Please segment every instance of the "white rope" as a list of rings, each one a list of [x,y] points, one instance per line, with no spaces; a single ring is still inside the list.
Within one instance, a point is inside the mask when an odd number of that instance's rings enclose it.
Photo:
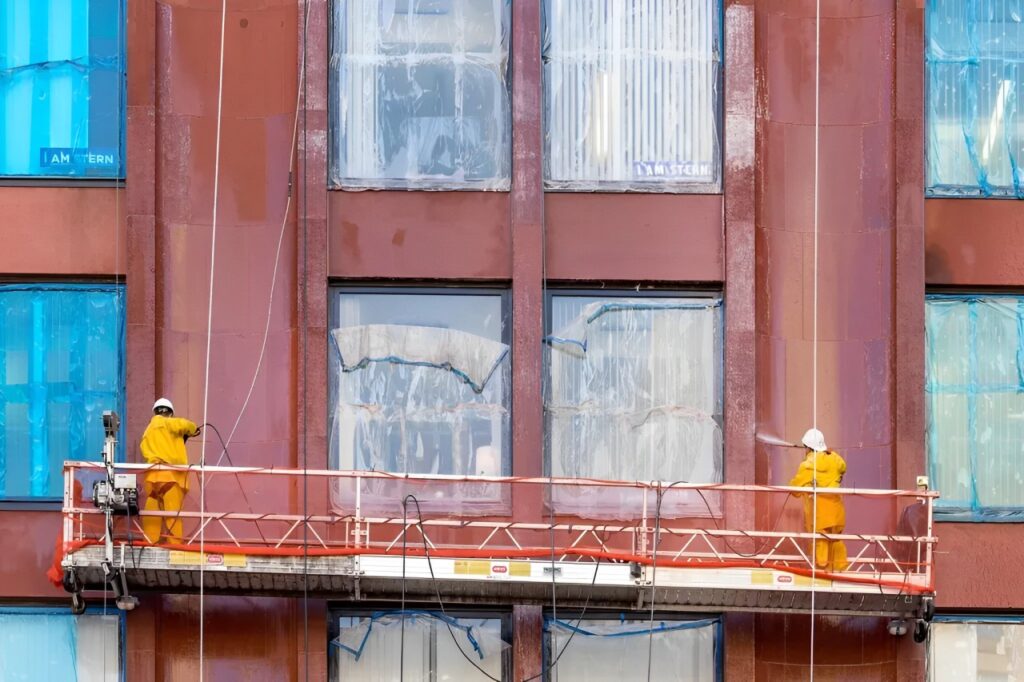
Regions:
[[[819,203],[819,153],[820,103],[820,31],[821,25],[820,0],[816,0],[815,31],[815,88],[814,111],[814,176],[813,199],[813,327],[812,358],[812,426],[817,430],[818,388],[818,306],[819,302],[818,279],[819,248],[818,233]],[[812,567],[810,629],[810,650],[809,665],[811,682],[814,680],[814,667],[816,574],[817,558],[816,553],[818,539],[812,540]],[[812,532],[817,535],[817,456],[816,453],[812,471]]]
[[[208,423],[209,376],[211,348],[214,293],[215,254],[218,210],[220,158],[221,144],[225,30],[226,24],[227,0],[222,0],[220,36],[216,132],[211,235],[207,338],[204,378],[203,423]],[[200,524],[199,621],[199,682],[204,680],[204,598],[205,524]],[[205,461],[206,439],[204,436],[201,446],[200,469],[200,513],[205,515]]]
[[[294,187],[292,171],[297,145],[297,137],[300,105],[305,75],[305,51],[301,51],[299,77],[296,97],[293,130],[288,166],[289,174],[289,186],[277,243],[272,279],[268,301],[265,325],[258,359],[247,394],[243,402],[233,426],[222,447],[222,451],[216,462],[215,466],[219,466],[229,446],[249,403],[262,368],[268,341],[274,297],[278,275],[281,252],[291,206]]]

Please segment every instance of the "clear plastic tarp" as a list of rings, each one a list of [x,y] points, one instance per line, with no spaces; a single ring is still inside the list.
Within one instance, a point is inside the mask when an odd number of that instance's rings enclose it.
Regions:
[[[1020,104],[1024,86],[1024,8],[1019,1],[995,0],[928,0],[926,9],[927,119],[927,188],[930,195],[969,196],[1013,196],[1024,199],[1024,171],[1019,167],[1024,155],[1024,111]]]
[[[116,285],[52,284],[0,284],[0,497],[62,497],[61,467],[64,460],[99,460],[103,445],[102,411],[114,410],[123,415],[124,358],[124,312],[123,289]]]
[[[973,622],[966,620],[938,620],[931,625],[928,655],[928,682],[986,682],[998,680],[1024,680],[1024,624],[1006,619],[1001,622]]]
[[[720,161],[719,105],[721,77],[720,3],[715,0],[544,0],[543,56],[545,105],[546,183],[550,189],[632,190],[649,192],[719,191]]]
[[[120,618],[115,615],[71,615],[67,610],[35,608],[0,608],[0,680],[7,682],[36,682],[40,680],[51,680],[57,682],[118,682],[122,679],[120,660]]]
[[[722,481],[722,335],[721,298],[604,298],[564,295],[552,297],[552,334],[548,338],[549,377],[545,393],[545,410],[548,429],[548,462],[552,476],[609,480],[714,483]],[[590,518],[621,518],[636,513],[643,497],[636,490],[562,489],[555,502],[559,512],[580,514]],[[705,502],[694,495],[674,495],[662,510],[664,514],[709,512]]]
[[[510,187],[511,128],[508,54],[511,0],[347,0],[334,3],[330,84],[331,148],[330,180],[333,186],[351,188],[469,189],[506,190]]]
[[[717,619],[690,621],[655,619],[653,624],[648,620],[622,618],[614,620],[546,620],[549,646],[548,662],[561,653],[556,666],[552,667],[548,678],[552,682],[627,682],[647,680],[647,652],[650,639],[652,679],[671,679],[692,682],[714,682],[721,679],[717,641],[719,623]]]
[[[456,618],[437,612],[408,610],[383,612],[365,616],[341,616],[337,622],[338,634],[331,642],[331,679],[339,681],[384,682],[401,679],[413,682],[440,680],[462,680],[485,679],[477,667],[498,680],[503,678],[503,662],[509,647],[501,638],[501,619]],[[404,670],[399,669],[404,659]]]
[[[332,393],[334,400],[330,443],[333,468],[381,471],[402,474],[435,474],[465,476],[498,476],[510,474],[508,345],[504,343],[503,298],[500,294],[341,293],[334,311],[338,325],[332,332]],[[397,510],[409,484],[398,481],[378,480],[364,483],[363,503],[378,499]],[[501,504],[489,485],[466,483],[461,489],[462,497],[442,502],[450,507]],[[342,506],[354,490],[342,485],[333,492]],[[420,502],[430,504],[426,494]]]
[[[62,2],[45,2],[38,0],[5,0],[0,3],[0,176],[29,176],[121,177],[124,103],[124,18],[122,0],[66,0]]]
[[[942,494],[936,509],[963,519],[1018,520],[1024,517],[1024,472],[1020,465],[1024,452],[1024,296],[930,295],[927,300],[926,335],[926,390],[928,413],[928,454],[933,487]]]

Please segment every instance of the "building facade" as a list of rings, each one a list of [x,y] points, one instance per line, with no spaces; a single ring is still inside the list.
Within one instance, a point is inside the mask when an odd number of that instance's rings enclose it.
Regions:
[[[226,3],[220,85],[221,2],[74,0],[69,15],[17,0],[0,8],[1,175],[0,390],[0,552],[0,670],[17,680],[45,658],[52,680],[77,667],[82,679],[176,680],[200,677],[200,621],[205,677],[218,680],[394,679],[393,600],[144,593],[138,609],[108,617],[94,595],[86,616],[70,617],[67,595],[45,578],[61,528],[62,461],[97,458],[103,433],[88,428],[105,408],[122,412],[122,458],[139,462],[138,444],[156,397],[170,396],[179,415],[218,426],[237,465],[528,477],[557,476],[785,485],[801,452],[786,446],[815,422],[848,463],[848,486],[912,490],[921,474],[943,495],[937,507],[936,620],[926,645],[890,634],[886,617],[817,616],[796,613],[659,614],[657,679],[803,679],[813,667],[821,679],[964,680],[1022,671],[1024,594],[1016,581],[1021,497],[1017,401],[1024,374],[1024,237],[1022,114],[1018,111],[1022,2],[927,0],[821,1],[820,39],[810,0],[392,0],[237,0]],[[580,623],[537,602],[508,600],[437,612],[420,602],[402,635],[417,638],[416,679],[475,679],[451,644],[463,636],[500,653],[479,660],[498,679],[589,679],[621,659],[646,674],[647,613],[595,611]],[[386,368],[346,363],[346,348],[411,340],[345,336],[354,327],[426,329],[433,339],[470,333],[479,345],[460,381],[429,374],[453,363],[429,349]],[[604,305],[626,312],[598,338],[559,336]],[[604,349],[584,360],[558,349],[566,339]],[[621,412],[653,423],[639,438]],[[820,57],[819,125],[815,126],[815,55]],[[297,493],[284,491],[281,506],[296,509]],[[40,641],[63,643],[43,657]]]

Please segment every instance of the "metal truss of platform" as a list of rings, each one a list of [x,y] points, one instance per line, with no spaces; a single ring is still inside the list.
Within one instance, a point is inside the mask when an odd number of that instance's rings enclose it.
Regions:
[[[208,486],[204,510],[150,511],[115,518],[85,501],[81,492],[102,464],[66,463],[63,567],[72,592],[102,590],[116,575],[122,591],[176,593],[207,592],[243,595],[311,595],[339,601],[397,601],[401,594],[418,603],[550,603],[553,588],[559,605],[622,609],[650,608],[684,611],[802,612],[908,618],[928,613],[934,596],[932,513],[933,492],[830,489],[827,494],[844,498],[857,517],[842,534],[803,531],[802,504],[786,506],[790,499],[808,498],[806,489],[761,486],[672,484],[486,477],[401,476],[371,472],[206,467],[199,478],[196,469],[117,464],[117,470],[144,475],[154,468],[183,471],[196,479],[190,490]],[[183,523],[186,535],[170,546],[140,540],[145,518],[172,516]],[[821,542],[845,542],[850,559],[840,572],[822,573],[814,563],[810,547]],[[567,514],[551,511],[591,495],[617,501],[612,513],[633,516],[627,520],[588,518],[608,511],[594,508]],[[302,485],[314,491],[306,513],[296,513],[295,493]],[[417,495],[415,518],[399,501]]]

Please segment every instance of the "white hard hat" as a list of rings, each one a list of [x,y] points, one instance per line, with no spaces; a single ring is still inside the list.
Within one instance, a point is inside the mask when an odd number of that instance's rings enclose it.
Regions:
[[[170,400],[164,397],[157,399],[152,408],[154,412],[159,408],[166,408],[173,412],[174,408]]]
[[[807,447],[817,452],[823,452],[827,451],[827,447],[824,435],[819,429],[812,428],[807,430],[802,439],[802,443]]]

